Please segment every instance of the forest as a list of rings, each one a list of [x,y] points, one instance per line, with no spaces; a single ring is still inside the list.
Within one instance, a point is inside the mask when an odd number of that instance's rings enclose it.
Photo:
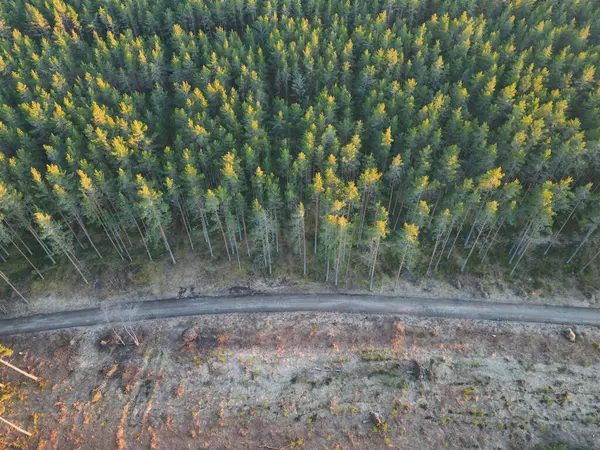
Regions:
[[[600,9],[594,0],[226,0],[6,0],[0,7],[0,266],[10,258],[23,260],[32,276],[41,276],[55,264],[71,264],[83,283],[91,282],[85,258],[132,260],[142,258],[178,263],[172,240],[184,239],[189,249],[230,263],[232,272],[251,262],[269,275],[282,258],[293,258],[297,274],[337,285],[358,272],[372,290],[383,271],[398,283],[405,273],[433,276],[441,267],[464,273],[492,264],[504,267],[507,276],[527,269],[527,261],[542,259],[549,265],[569,266],[573,276],[598,267],[600,257],[600,82]],[[13,274],[1,271],[2,279],[11,284]]]

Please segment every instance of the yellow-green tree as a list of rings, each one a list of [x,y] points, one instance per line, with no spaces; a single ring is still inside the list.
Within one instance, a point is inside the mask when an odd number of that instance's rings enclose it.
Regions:
[[[311,186],[311,190],[313,198],[315,202],[315,214],[314,237],[314,253],[317,253],[318,232],[319,220],[319,200],[321,195],[324,191],[323,179],[320,173],[321,172],[317,172],[313,178],[313,182]]]
[[[176,262],[165,232],[165,229],[170,220],[169,208],[163,200],[162,192],[150,188],[148,184],[142,175],[138,174],[137,178],[138,188],[138,203],[140,210],[141,216],[147,225],[147,240],[150,242],[155,242],[159,239],[162,239],[163,244],[169,255],[174,266]]]
[[[373,285],[378,255],[380,250],[381,240],[385,238],[389,234],[388,217],[388,213],[384,206],[377,205],[377,209],[374,226],[370,230],[370,256],[369,260],[370,274],[370,290],[373,290]]]
[[[410,261],[418,247],[418,237],[420,233],[420,228],[414,224],[403,223],[405,224],[398,237],[398,250],[402,255],[398,271],[395,279],[394,290],[396,289],[404,266],[407,261]]]
[[[70,236],[62,230],[59,224],[53,220],[51,216],[42,212],[35,212],[35,219],[42,232],[42,236],[50,241],[51,245],[55,252],[65,254],[71,263],[75,268],[86,284],[89,284],[80,267],[80,264],[73,252],[72,240],[68,237]]]

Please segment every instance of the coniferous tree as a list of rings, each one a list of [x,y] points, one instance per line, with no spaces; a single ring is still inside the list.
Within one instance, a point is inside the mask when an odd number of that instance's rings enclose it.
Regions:
[[[378,254],[380,249],[381,241],[383,239],[389,234],[388,221],[388,213],[386,209],[378,204],[376,213],[374,226],[370,230],[370,255],[369,259],[370,273],[370,290],[372,290]]]
[[[293,240],[295,252],[303,257],[303,275],[307,276],[307,266],[306,243],[305,216],[305,211],[303,203],[300,202],[292,216],[293,230]]]
[[[168,208],[162,199],[162,192],[151,189],[141,175],[138,175],[137,180],[139,187],[138,192],[140,209],[142,218],[148,227],[147,234],[147,239],[151,242],[156,242],[157,238],[161,239],[174,265],[176,262],[166,235],[165,230],[170,218]]]
[[[75,268],[86,284],[89,284],[80,267],[80,264],[73,252],[73,248],[72,243],[68,236],[53,219],[49,215],[42,212],[35,212],[35,219],[42,232],[43,237],[50,240],[53,249],[57,252],[64,253]]]
[[[401,274],[406,262],[411,259],[418,246],[418,238],[420,231],[419,227],[417,225],[413,224],[404,223],[404,227],[399,236],[398,246],[401,254],[401,259],[395,280],[394,289],[396,289]]]
[[[291,236],[298,251],[300,223],[314,231],[313,253],[338,275],[340,264],[363,266],[364,250],[374,251],[372,227],[378,201],[388,210],[391,242],[402,242],[405,222],[418,227],[428,263],[417,264],[416,251],[406,255],[406,264],[431,275],[442,261],[467,270],[476,250],[483,262],[503,264],[497,255],[508,250],[511,271],[526,263],[535,248],[542,247],[549,262],[575,240],[569,260],[588,268],[599,261],[586,251],[599,243],[595,223],[600,167],[600,99],[596,24],[600,15],[592,0],[552,4],[550,9],[533,2],[488,5],[477,1],[462,9],[448,1],[411,3],[407,6],[360,1],[350,6],[343,0],[314,0],[308,6],[293,2],[237,5],[209,0],[201,4],[176,2],[159,15],[163,2],[118,8],[106,0],[92,4],[20,2],[0,12],[0,211],[6,236],[0,248],[1,259],[24,256],[43,273],[36,246],[54,263],[53,250],[34,224],[39,206],[81,251],[91,251],[108,264],[110,244],[124,262],[134,260],[132,248],[140,242],[151,259],[151,243],[161,241],[174,261],[168,240],[180,235],[197,251],[197,234],[201,233],[211,255],[222,237],[229,260],[235,257],[241,269],[240,251],[251,256],[251,244],[260,250],[254,231],[256,198],[269,221],[269,254],[285,256]],[[390,245],[390,260],[401,261],[405,247]],[[334,209],[338,201],[346,203],[342,212]],[[305,208],[303,221],[299,222],[300,202]],[[311,256],[299,253],[309,266]],[[342,216],[347,224],[342,240]]]
[[[44,279],[43,275],[19,246],[12,238],[10,233],[3,221],[4,219],[0,213],[0,243],[7,246],[11,243],[19,253],[35,271],[41,279]],[[9,254],[3,246],[3,251],[5,251],[6,255],[9,256]],[[2,261],[6,262],[3,256]]]
[[[272,249],[273,245],[272,238],[272,219],[260,203],[255,198],[252,211],[252,235],[255,244],[258,248],[259,253],[261,256],[265,267],[271,275],[272,271]]]

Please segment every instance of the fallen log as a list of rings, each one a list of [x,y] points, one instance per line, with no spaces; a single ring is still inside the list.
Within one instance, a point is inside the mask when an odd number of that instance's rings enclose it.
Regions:
[[[4,364],[5,365],[23,375],[35,381],[41,380],[37,377],[18,368],[13,365],[2,359],[0,359],[0,363]]]
[[[7,420],[1,417],[0,416],[0,421],[4,422],[5,423],[11,427],[24,434],[30,437],[32,436],[32,434],[14,424]]]

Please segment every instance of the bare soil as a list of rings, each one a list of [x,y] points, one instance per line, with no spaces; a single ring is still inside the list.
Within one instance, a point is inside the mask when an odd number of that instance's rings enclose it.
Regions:
[[[30,439],[1,425],[0,448],[62,449],[321,449],[380,448],[413,449],[533,449],[562,444],[569,448],[600,449],[600,329],[575,328],[576,341],[569,341],[565,327],[370,315],[301,313],[210,316],[142,322],[130,329],[144,342],[136,346],[122,324],[113,324],[126,345],[120,344],[113,331],[105,327],[8,337],[2,342],[16,351],[9,361],[42,377],[45,381],[39,385],[3,367],[0,372],[3,393],[15,393],[4,401],[4,417],[34,433]]]

